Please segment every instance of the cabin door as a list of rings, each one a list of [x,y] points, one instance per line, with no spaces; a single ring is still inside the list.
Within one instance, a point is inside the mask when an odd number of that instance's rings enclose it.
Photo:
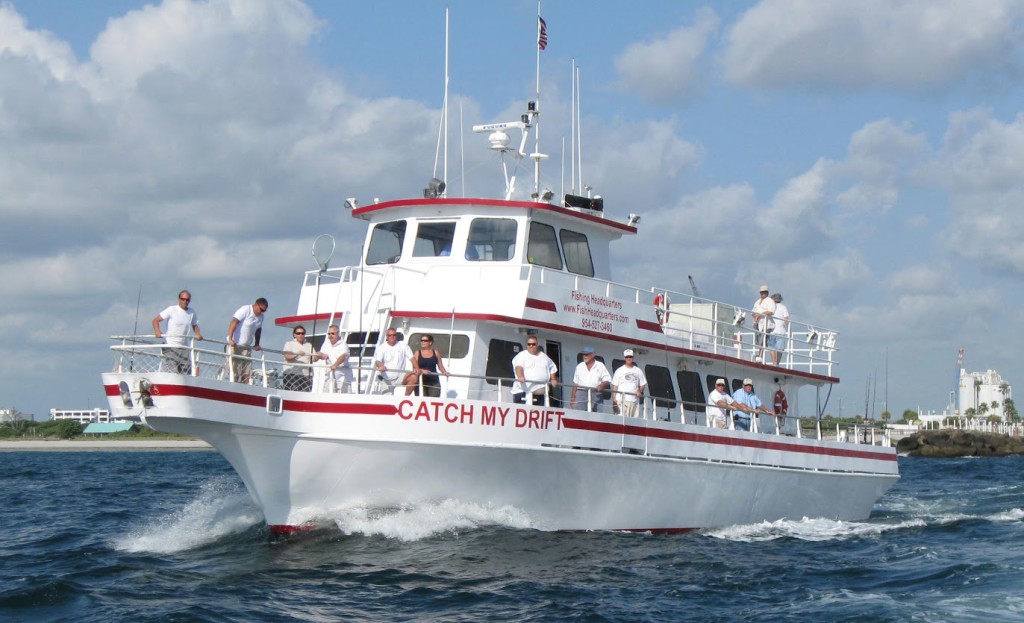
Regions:
[[[557,387],[549,389],[550,404],[554,407],[560,407],[563,405],[562,398],[562,379],[566,378],[561,357],[561,347],[560,342],[547,340],[545,346],[545,352],[558,368],[558,374],[559,382]]]

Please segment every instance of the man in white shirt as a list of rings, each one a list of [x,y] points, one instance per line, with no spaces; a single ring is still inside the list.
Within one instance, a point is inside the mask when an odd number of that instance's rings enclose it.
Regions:
[[[322,345],[317,358],[324,361],[327,367],[326,381],[318,386],[316,391],[323,391],[345,393],[349,391],[354,378],[349,359],[350,351],[345,341],[340,338],[340,331],[338,325],[331,325],[328,329],[327,338]]]
[[[717,379],[715,388],[709,395],[706,408],[709,425],[718,428],[724,429],[729,427],[728,409],[738,410],[750,413],[749,408],[734,401],[727,391],[727,388],[725,379]]]
[[[400,385],[405,373],[412,368],[411,360],[412,356],[411,350],[404,341],[399,341],[396,329],[390,327],[386,332],[386,340],[385,344],[378,346],[375,352],[373,363],[378,372],[378,389],[379,393],[392,394],[396,386]]]
[[[196,340],[200,341],[203,339],[198,323],[198,315],[189,305],[192,297],[188,290],[182,290],[178,296],[178,304],[169,306],[152,319],[152,323],[154,334],[157,339],[164,338],[169,347],[162,350],[161,370],[165,371],[188,374],[192,373],[187,347],[188,330],[192,330]],[[167,320],[167,332],[161,332],[161,324],[163,320]]]
[[[777,293],[770,297],[775,302],[776,308],[773,318],[775,323],[775,327],[768,340],[768,347],[771,349],[770,354],[773,364],[777,366],[780,362],[782,353],[788,348],[788,340],[790,320],[790,315],[787,307],[783,302],[783,298],[781,294]]]
[[[517,382],[512,388],[513,402],[520,404],[525,404],[527,392],[531,395],[531,404],[544,403],[545,389],[550,382],[551,387],[557,386],[557,366],[544,352],[540,351],[539,342],[537,336],[529,336],[526,343],[527,349],[518,353],[512,360],[512,364]]]
[[[586,409],[596,412],[601,411],[604,404],[604,391],[610,387],[611,377],[605,365],[597,359],[593,347],[587,346],[581,350],[583,360],[577,365],[574,374],[570,403],[573,409]]]
[[[634,350],[626,349],[623,353],[625,364],[617,369],[612,379],[613,391],[613,411],[620,410],[622,415],[626,417],[637,417],[639,413],[639,401],[644,395],[647,384],[647,380],[642,369],[634,364]]]
[[[758,333],[755,338],[758,350],[756,360],[763,362],[764,349],[767,343],[768,336],[773,332],[775,325],[774,321],[772,317],[776,311],[776,307],[775,303],[769,296],[769,289],[767,285],[761,285],[759,292],[759,298],[754,304],[752,309],[755,328]]]
[[[229,325],[227,338],[232,374],[235,381],[248,384],[250,376],[252,363],[250,357],[253,350],[261,350],[260,342],[262,330],[263,315],[269,307],[266,298],[259,297],[253,304],[240,307],[232,317]]]

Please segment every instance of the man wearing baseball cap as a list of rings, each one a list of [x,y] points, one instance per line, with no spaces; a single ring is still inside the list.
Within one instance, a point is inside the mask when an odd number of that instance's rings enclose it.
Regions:
[[[753,415],[759,413],[774,415],[772,412],[763,407],[762,403],[754,392],[753,381],[749,378],[743,379],[743,387],[735,392],[733,396],[734,402],[747,408],[744,411],[747,415],[735,414],[734,421],[736,429],[748,431],[751,430],[751,420]]]
[[[758,333],[755,339],[757,343],[758,349],[757,361],[763,361],[763,356],[768,336],[774,331],[775,324],[772,318],[776,311],[776,303],[769,297],[770,291],[767,285],[762,285],[759,290],[759,298],[754,304],[752,309],[753,313],[754,326]]]
[[[706,409],[709,426],[725,429],[730,428],[727,413],[728,409],[743,411],[747,411],[750,409],[744,405],[736,403],[728,393],[725,379],[721,378],[716,380],[715,387],[709,395]]]
[[[643,397],[647,384],[647,380],[642,369],[634,364],[634,352],[631,348],[623,351],[625,363],[615,371],[612,379],[614,412],[621,407],[622,416],[635,417],[639,414],[639,400]]]
[[[605,365],[597,359],[593,347],[585,346],[581,351],[582,359],[575,369],[573,381],[573,387],[570,400],[572,408],[590,410],[596,412],[601,411],[604,404],[604,391],[610,387],[611,377]]]

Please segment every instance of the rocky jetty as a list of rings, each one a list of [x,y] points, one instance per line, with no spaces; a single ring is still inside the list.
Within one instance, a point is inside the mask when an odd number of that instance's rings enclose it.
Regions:
[[[950,429],[948,430],[931,430],[921,431],[899,440],[897,444],[897,450],[901,455],[942,458],[973,456],[983,457],[988,456],[1003,456],[1024,454],[1024,439],[1005,435],[972,431]]]

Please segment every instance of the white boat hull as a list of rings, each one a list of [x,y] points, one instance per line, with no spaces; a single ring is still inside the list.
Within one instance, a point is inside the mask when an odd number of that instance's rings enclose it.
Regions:
[[[867,518],[876,500],[898,479],[895,452],[890,448],[758,434],[552,408],[533,407],[486,401],[288,392],[163,373],[146,374],[153,396],[153,407],[125,409],[116,390],[120,380],[135,388],[141,375],[113,373],[103,375],[113,413],[139,416],[158,430],[194,435],[211,443],[238,472],[274,532],[289,532],[330,516],[333,509],[355,506],[386,508],[449,499],[495,507],[511,506],[525,513],[536,528],[554,530],[625,530],[678,531],[786,518],[825,517],[849,520]],[[269,413],[265,404],[268,393],[284,399],[280,414]]]

